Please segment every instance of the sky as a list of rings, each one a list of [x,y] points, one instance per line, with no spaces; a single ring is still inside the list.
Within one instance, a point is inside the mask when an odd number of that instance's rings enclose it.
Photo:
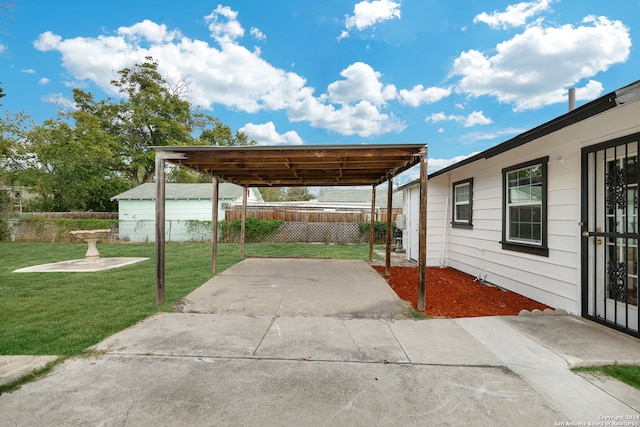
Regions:
[[[70,0],[14,0],[8,16],[0,16],[0,82],[6,96],[0,100],[2,115],[23,111],[39,122],[55,117],[60,109],[73,110],[72,88],[79,88],[93,93],[97,99],[119,96],[110,83],[120,70],[153,56],[166,80],[187,82],[189,102],[263,145],[372,144],[428,144],[429,172],[496,145],[567,112],[567,90],[576,87],[578,106],[640,79],[640,0],[536,0],[521,2],[493,0],[229,0],[225,2],[192,0],[111,0],[107,3]]]

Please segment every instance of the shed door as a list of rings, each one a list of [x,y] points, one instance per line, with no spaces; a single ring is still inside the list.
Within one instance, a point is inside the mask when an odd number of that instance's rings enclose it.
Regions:
[[[638,141],[640,134],[630,136],[583,149],[582,160],[582,314],[586,317],[639,337],[638,286],[639,282],[638,249],[639,238],[638,219],[638,191],[640,180],[638,161]]]

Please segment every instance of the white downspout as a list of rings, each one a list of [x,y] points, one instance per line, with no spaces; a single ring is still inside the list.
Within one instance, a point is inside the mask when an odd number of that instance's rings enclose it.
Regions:
[[[449,195],[448,194],[445,203],[444,215],[443,230],[442,248],[439,263],[440,268],[446,268],[445,254],[447,237],[447,232],[448,206]]]

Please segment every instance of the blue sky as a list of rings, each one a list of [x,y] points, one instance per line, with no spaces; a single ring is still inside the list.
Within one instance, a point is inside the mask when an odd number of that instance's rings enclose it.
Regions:
[[[77,86],[100,97],[117,96],[109,83],[119,70],[150,55],[159,62],[162,75],[173,81],[189,81],[188,101],[263,144],[368,144],[428,143],[431,171],[497,144],[567,112],[566,91],[571,87],[577,87],[577,106],[640,79],[640,55],[635,45],[640,41],[640,0],[534,0],[525,2],[450,0],[333,0],[311,1],[289,0],[230,0],[225,2],[148,0],[97,2],[67,0],[53,1],[16,0],[8,18],[0,18],[0,81],[7,97],[2,98],[3,109],[14,113],[23,110],[39,122],[55,116],[59,108],[72,109],[71,90]]]

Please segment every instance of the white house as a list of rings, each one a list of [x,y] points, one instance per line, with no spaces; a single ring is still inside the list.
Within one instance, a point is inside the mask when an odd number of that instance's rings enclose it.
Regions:
[[[176,184],[168,183],[165,188],[166,211],[166,241],[197,241],[209,239],[211,234],[210,226],[212,215],[213,184]],[[156,187],[155,183],[146,183],[115,196],[110,200],[117,200],[119,208],[119,238],[135,242],[155,241],[155,207]],[[225,220],[225,208],[242,203],[242,187],[228,183],[220,183],[219,192],[218,220]],[[247,200],[253,202],[262,201],[262,196],[257,188],[249,188]]]
[[[640,183],[638,148],[640,137],[640,80],[593,101],[485,151],[429,175],[427,190],[427,266],[449,266],[556,308],[561,308],[639,337],[638,286],[638,188]],[[409,259],[417,259],[419,184],[415,182],[402,186],[406,223],[403,238]]]

